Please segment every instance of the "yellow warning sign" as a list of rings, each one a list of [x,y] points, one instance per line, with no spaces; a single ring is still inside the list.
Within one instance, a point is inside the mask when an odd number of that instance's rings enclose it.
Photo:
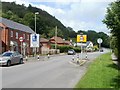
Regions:
[[[87,35],[77,35],[77,42],[86,42],[87,40]]]

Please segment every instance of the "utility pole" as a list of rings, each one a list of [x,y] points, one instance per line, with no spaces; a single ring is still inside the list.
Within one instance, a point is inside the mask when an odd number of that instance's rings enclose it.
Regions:
[[[55,53],[57,53],[57,25],[55,28]]]
[[[35,12],[35,34],[37,34],[36,29],[36,15],[40,13],[39,12]],[[37,48],[35,46],[34,51],[35,49],[35,56],[36,54]]]

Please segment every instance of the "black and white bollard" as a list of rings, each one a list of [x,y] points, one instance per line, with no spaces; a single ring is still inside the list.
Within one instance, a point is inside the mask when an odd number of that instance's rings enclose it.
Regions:
[[[72,60],[74,61],[74,56],[73,54]]]
[[[38,60],[40,60],[39,54],[37,57]]]
[[[25,60],[28,61],[28,57],[26,55]]]
[[[48,53],[48,55],[48,60],[50,57]]]
[[[87,60],[88,58],[86,53],[85,59]]]

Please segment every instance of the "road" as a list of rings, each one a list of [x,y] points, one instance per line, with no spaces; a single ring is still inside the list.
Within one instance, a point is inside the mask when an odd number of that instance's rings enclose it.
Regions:
[[[10,67],[1,67],[2,69],[2,88],[73,88],[80,79],[85,73],[89,65],[92,61],[94,59],[101,54],[103,54],[103,53],[96,52],[92,53],[88,53],[88,58],[91,59],[84,64],[86,65],[80,66],[76,65],[69,62],[71,61],[73,56],[71,55],[65,55],[50,57],[48,61],[46,57],[46,60],[42,61],[43,60],[31,62],[26,62],[25,64],[19,65],[14,65]],[[108,51],[107,49],[104,53],[106,53]],[[77,58],[77,55],[75,55],[75,58]],[[85,57],[85,55],[82,56]]]

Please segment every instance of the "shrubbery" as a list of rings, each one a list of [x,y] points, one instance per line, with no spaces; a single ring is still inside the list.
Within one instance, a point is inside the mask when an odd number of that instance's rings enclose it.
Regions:
[[[66,46],[68,45],[61,46],[57,45],[57,49],[60,49],[60,53],[65,53],[70,49],[74,49],[76,53],[77,52],[81,52],[81,51],[80,47]],[[54,46],[52,43],[51,48],[55,48],[55,44]]]
[[[93,47],[94,52],[95,51],[99,50],[98,46],[96,45],[94,46]]]

